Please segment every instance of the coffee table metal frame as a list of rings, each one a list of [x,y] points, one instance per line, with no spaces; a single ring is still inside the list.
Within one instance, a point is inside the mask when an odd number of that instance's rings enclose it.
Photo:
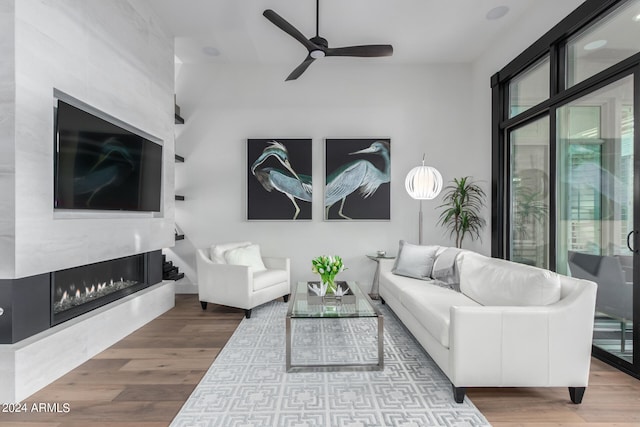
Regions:
[[[373,305],[369,296],[362,292],[356,282],[350,281],[346,283],[348,284],[355,296],[356,302],[353,306],[356,310],[343,312],[337,315],[326,307],[335,307],[335,304],[319,304],[313,313],[306,312],[301,314],[296,309],[296,304],[308,296],[307,289],[307,282],[298,282],[289,302],[286,318],[286,372],[347,371],[375,371],[384,369],[384,342],[383,331],[384,315]],[[377,319],[378,329],[377,333],[378,349],[378,363],[317,364],[292,364],[292,319],[342,319],[349,318],[368,318]],[[363,314],[358,309],[359,304],[366,309]]]

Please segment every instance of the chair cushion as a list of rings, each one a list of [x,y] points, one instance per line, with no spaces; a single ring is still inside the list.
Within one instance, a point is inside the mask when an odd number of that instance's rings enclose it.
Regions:
[[[483,305],[492,306],[542,306],[559,302],[561,295],[561,287],[559,275],[548,270],[499,259],[486,257],[472,252],[465,252],[459,255],[460,278],[461,292]]]
[[[254,273],[265,270],[266,268],[261,257],[259,245],[254,245],[246,246],[228,250],[224,253],[224,257],[227,263],[231,265],[239,265],[251,267]]]
[[[253,290],[256,291],[267,288],[280,283],[286,282],[288,278],[286,270],[272,269],[267,269],[261,271],[255,272],[253,276]]]
[[[249,246],[251,242],[246,241],[244,242],[237,242],[221,244],[211,246],[210,253],[210,258],[213,263],[220,264],[225,264],[227,263],[224,256],[225,252],[232,249]]]
[[[401,240],[399,246],[398,254],[394,265],[392,269],[392,273],[403,276],[410,277],[422,280],[431,280],[430,276],[432,271],[433,265],[439,246],[426,246],[414,245]]]

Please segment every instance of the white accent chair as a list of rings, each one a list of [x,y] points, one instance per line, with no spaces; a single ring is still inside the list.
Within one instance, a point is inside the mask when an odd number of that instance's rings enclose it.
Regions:
[[[258,245],[252,245],[249,241],[215,245],[208,249],[197,249],[197,270],[199,297],[203,311],[207,309],[207,302],[244,309],[246,318],[250,318],[252,308],[281,297],[287,302],[290,294],[290,259],[279,257],[264,257],[260,255]]]

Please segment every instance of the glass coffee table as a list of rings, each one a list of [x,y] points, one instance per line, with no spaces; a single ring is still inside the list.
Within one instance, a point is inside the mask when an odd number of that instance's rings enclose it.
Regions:
[[[347,282],[336,282],[349,287],[350,292],[342,298],[331,298],[315,296],[308,288],[308,282],[298,282],[290,298],[286,320],[286,372],[317,371],[370,370],[384,370],[383,316],[377,308],[373,306],[371,299],[362,291],[356,282],[349,281]],[[304,319],[314,319],[319,322],[323,319],[362,319],[369,318],[377,322],[377,362],[371,363],[360,361],[341,363],[334,363],[323,361],[315,363],[304,364],[292,363],[293,338],[292,321]]]

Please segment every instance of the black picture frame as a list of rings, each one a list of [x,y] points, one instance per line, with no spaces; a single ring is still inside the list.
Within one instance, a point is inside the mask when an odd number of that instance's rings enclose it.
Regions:
[[[325,162],[324,219],[328,221],[353,220],[370,220],[389,221],[391,208],[390,186],[391,174],[391,142],[390,138],[326,138],[325,143]]]
[[[299,221],[312,219],[312,142],[311,138],[264,138],[260,139],[247,139],[247,217],[248,221],[259,220],[294,220]]]

